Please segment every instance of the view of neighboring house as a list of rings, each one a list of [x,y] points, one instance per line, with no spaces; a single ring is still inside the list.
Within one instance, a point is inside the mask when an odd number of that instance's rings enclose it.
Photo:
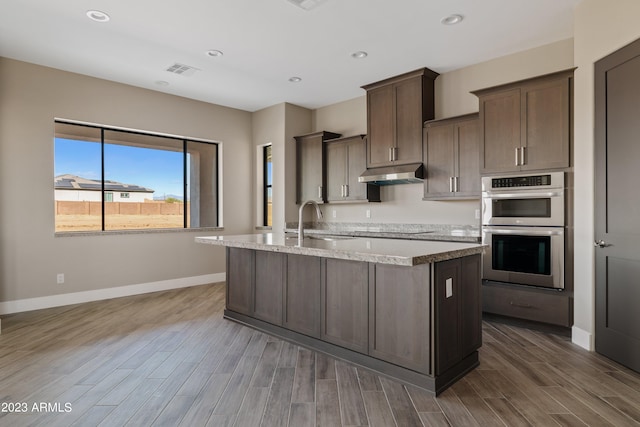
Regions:
[[[100,180],[93,180],[69,174],[65,174],[54,177],[55,200],[60,201],[101,201],[101,194],[102,188]],[[142,202],[153,199],[154,190],[133,184],[127,184],[113,181],[105,180],[105,201],[110,202]]]

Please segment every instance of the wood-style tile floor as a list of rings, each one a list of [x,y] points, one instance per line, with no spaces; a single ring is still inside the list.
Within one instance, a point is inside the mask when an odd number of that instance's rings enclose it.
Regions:
[[[640,375],[572,344],[568,338],[485,321],[480,366],[438,397],[402,384],[222,319],[225,286],[217,284],[12,315],[3,318],[0,342],[0,426],[217,426],[480,426],[640,426]]]

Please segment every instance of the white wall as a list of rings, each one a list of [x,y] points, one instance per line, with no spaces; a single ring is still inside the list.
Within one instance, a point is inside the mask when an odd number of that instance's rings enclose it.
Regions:
[[[574,130],[575,152],[575,213],[575,246],[575,292],[573,341],[587,348],[593,348],[593,335],[595,330],[594,295],[595,290],[594,279],[594,162],[594,63],[604,57],[640,37],[640,26],[637,21],[640,11],[640,2],[633,0],[604,1],[600,0],[583,0],[576,8],[574,16],[574,52],[576,69],[574,86],[575,92]]]
[[[570,39],[495,59],[440,75],[435,81],[435,118],[450,117],[478,111],[478,99],[470,91],[519,80],[573,67],[573,41]],[[325,221],[346,222],[369,222],[479,225],[474,212],[479,208],[479,201],[423,201],[423,184],[409,184],[382,187],[381,192],[382,203],[346,205],[327,205],[323,207]],[[313,117],[313,131],[325,130],[340,133],[346,136],[357,134],[366,134],[366,97],[364,96],[315,110]],[[371,210],[371,219],[366,219],[366,210]]]
[[[6,302],[204,276],[225,272],[224,251],[220,248],[194,243],[194,236],[214,233],[186,231],[64,237],[54,237],[53,153],[54,117],[210,140],[221,141],[224,159],[222,195],[224,199],[225,233],[246,233],[251,231],[251,173],[247,173],[251,157],[251,114],[246,112],[8,59],[0,57],[0,207],[0,310]],[[56,273],[64,273],[66,281],[61,285],[56,284]]]

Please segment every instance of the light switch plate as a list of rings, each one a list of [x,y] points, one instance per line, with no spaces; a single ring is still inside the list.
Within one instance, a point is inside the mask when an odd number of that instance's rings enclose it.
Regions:
[[[446,278],[446,298],[449,298],[453,296],[452,283],[452,278],[448,278],[447,280]]]

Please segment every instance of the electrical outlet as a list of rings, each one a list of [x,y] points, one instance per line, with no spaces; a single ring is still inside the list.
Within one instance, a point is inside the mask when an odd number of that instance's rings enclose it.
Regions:
[[[332,211],[332,218],[336,218],[336,211],[334,208]]]
[[[65,278],[64,273],[58,273],[56,278],[57,282],[57,284],[64,284],[65,280]]]
[[[371,218],[371,213],[370,209],[367,209],[366,212],[366,218]]]

